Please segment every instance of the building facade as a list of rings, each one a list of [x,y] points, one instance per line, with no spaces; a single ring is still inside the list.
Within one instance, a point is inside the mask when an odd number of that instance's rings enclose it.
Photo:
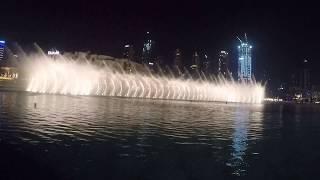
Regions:
[[[126,58],[131,61],[134,61],[135,52],[133,46],[134,45],[127,44],[124,46],[123,57],[124,58]]]
[[[189,67],[192,69],[199,69],[200,67],[200,59],[199,55],[197,51],[195,51],[192,58],[192,65]]]
[[[229,63],[228,52],[226,51],[220,51],[218,61],[218,74],[221,75],[226,78],[228,76],[229,72]]]
[[[207,74],[210,74],[211,73],[210,69],[211,65],[211,62],[210,62],[207,54],[204,54],[204,59],[202,65],[202,71]]]
[[[306,59],[303,61],[302,70],[300,74],[300,86],[303,91],[309,91],[311,89],[310,72],[310,67],[309,63],[307,59]]]
[[[142,63],[149,65],[153,65],[154,63],[154,42],[155,41],[151,40],[150,34],[151,33],[147,32],[147,36],[145,41],[143,45],[142,54]]]
[[[5,50],[5,41],[1,40],[0,41],[0,61],[4,60]]]
[[[252,46],[247,42],[247,38],[245,38],[245,42],[244,42],[239,39],[240,40],[240,44],[238,47],[238,80],[241,81],[251,81],[253,73],[251,72],[253,71],[252,66]]]

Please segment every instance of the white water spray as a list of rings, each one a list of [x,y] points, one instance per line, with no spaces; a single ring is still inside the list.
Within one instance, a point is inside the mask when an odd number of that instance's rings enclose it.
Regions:
[[[197,80],[182,78],[171,78],[164,76],[141,73],[126,73],[115,68],[107,63],[99,66],[88,62],[89,61],[81,62],[73,60],[60,56],[53,59],[44,55],[36,55],[38,56],[29,57],[28,64],[29,73],[27,91],[41,93],[72,95],[86,95],[109,96],[161,99],[182,100],[209,101],[237,102],[246,103],[261,103],[264,98],[264,86],[259,83],[254,82],[246,83],[240,83],[230,80],[220,79],[212,81],[208,80]]]

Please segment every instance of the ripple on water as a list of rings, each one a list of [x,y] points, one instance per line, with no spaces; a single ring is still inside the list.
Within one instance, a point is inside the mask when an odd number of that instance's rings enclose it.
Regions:
[[[43,146],[43,150],[47,149],[47,153],[54,157],[59,158],[55,151],[62,153],[64,158],[70,158],[68,163],[76,163],[76,159],[84,158],[92,163],[101,162],[106,165],[109,159],[115,166],[124,162],[134,163],[134,158],[162,163],[156,165],[167,164],[170,160],[175,165],[181,162],[191,162],[206,161],[208,166],[201,169],[223,166],[222,170],[227,166],[231,168],[232,172],[236,175],[246,174],[247,167],[246,160],[250,155],[260,158],[262,150],[254,144],[266,138],[278,138],[281,134],[277,127],[283,126],[283,122],[273,116],[264,118],[263,106],[233,104],[166,101],[100,97],[84,97],[78,98],[67,96],[44,95],[34,96],[29,96],[21,94],[15,101],[15,107],[0,101],[0,132],[1,138],[16,144],[22,143],[38,146]],[[37,102],[37,109],[33,107],[33,102]],[[3,96],[11,96],[10,93]],[[150,168],[154,166],[151,162]],[[128,161],[121,161],[128,158]]]

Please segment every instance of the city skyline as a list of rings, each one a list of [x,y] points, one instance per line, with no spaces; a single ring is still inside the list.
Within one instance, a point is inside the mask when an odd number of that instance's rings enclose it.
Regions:
[[[248,47],[250,50],[249,56],[250,60],[250,71],[247,79],[254,77],[253,64],[251,61],[251,51],[252,45],[248,44],[247,39],[244,43],[237,37],[235,37],[241,41],[240,46],[238,45],[236,46],[238,50],[237,54],[230,58],[229,52],[222,50],[218,53],[208,53],[204,49],[194,48],[199,50],[188,51],[180,51],[180,47],[175,50],[179,50],[179,59],[180,63],[184,64],[182,67],[180,64],[180,68],[191,66],[188,68],[194,69],[196,64],[199,70],[203,70],[202,67],[207,66],[206,69],[210,63],[210,73],[218,75],[220,72],[226,77],[227,72],[230,71],[232,75],[233,73],[238,74],[238,76],[234,76],[234,78],[240,80],[240,76],[239,76],[241,64],[240,59],[244,59],[244,55],[240,54],[239,48],[243,46]],[[150,32],[148,31],[144,34],[148,35],[144,39],[143,47],[141,50],[139,45],[135,46],[131,44],[125,44],[122,49],[122,55],[114,57],[119,58],[123,57],[135,62],[142,63],[152,65],[157,61],[160,56],[162,61],[163,56],[170,57],[165,59],[164,65],[175,65],[176,61],[176,55],[172,56],[167,54],[168,55],[159,54],[158,49],[161,45],[157,44],[157,48],[154,47],[155,43]],[[221,62],[221,52],[228,54],[228,62]],[[269,79],[264,77],[256,79],[265,83]],[[226,67],[221,71],[221,63]],[[94,51],[82,51],[86,52],[95,54]],[[258,72],[257,75],[265,75],[262,73]],[[283,81],[278,84],[279,85],[287,82]],[[185,55],[181,56],[181,52],[184,54],[188,54],[188,56]],[[77,50],[72,52],[82,52]],[[64,51],[65,52],[70,52],[62,50],[62,55]],[[57,49],[55,48],[50,48],[47,50],[53,49]],[[103,55],[111,55],[109,54],[100,54]],[[15,42],[11,42],[9,43],[15,44]],[[189,52],[193,52],[192,56]],[[197,59],[195,63],[195,55]],[[29,46],[33,46],[31,43]],[[208,58],[208,54],[209,54],[210,58]],[[0,42],[5,42],[4,40]]]
[[[205,3],[173,3],[169,4],[157,3],[148,8],[144,8],[145,3],[133,2],[126,3],[125,7],[115,2],[101,3],[85,3],[70,1],[54,5],[48,5],[41,1],[30,4],[12,1],[5,1],[2,6],[9,7],[4,10],[0,31],[0,39],[5,39],[9,42],[15,41],[24,46],[35,42],[44,48],[54,47],[68,51],[89,51],[99,54],[108,54],[121,57],[124,45],[130,44],[140,51],[143,47],[145,32],[150,31],[157,46],[157,53],[163,55],[163,59],[166,64],[171,62],[174,51],[179,48],[184,56],[191,62],[193,52],[200,49],[210,56],[215,56],[222,50],[227,50],[232,61],[229,66],[236,67],[233,61],[237,56],[237,46],[238,42],[235,37],[247,33],[255,50],[252,55],[255,60],[254,65],[257,79],[262,79],[265,74],[277,84],[290,79],[290,75],[295,72],[300,62],[304,59],[308,59],[313,68],[320,65],[318,51],[320,50],[318,44],[320,37],[317,32],[320,28],[317,23],[317,19],[315,8],[293,5],[289,7],[285,3],[278,3],[276,7],[251,4],[238,2],[229,4],[220,2],[213,7]],[[310,72],[313,82],[320,84],[319,71],[314,70]],[[289,71],[281,71],[285,68]]]
[[[268,180],[273,179],[315,179],[319,176],[317,163],[320,156],[320,144],[316,142],[320,137],[320,40],[319,5],[305,2],[299,4],[294,1],[205,1],[169,1],[57,0],[52,1],[36,0],[27,1],[3,0],[1,4],[0,39],[0,154],[1,163],[0,179],[80,179],[150,179],[155,180],[172,179],[176,180],[193,179],[197,180],[228,179]]]

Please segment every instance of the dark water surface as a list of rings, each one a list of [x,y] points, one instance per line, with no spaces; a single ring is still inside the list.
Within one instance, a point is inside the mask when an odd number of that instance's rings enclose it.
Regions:
[[[153,179],[260,179],[320,179],[320,106],[312,105],[277,104],[253,105],[151,100],[99,97],[44,95],[16,92],[0,92],[0,179]]]

